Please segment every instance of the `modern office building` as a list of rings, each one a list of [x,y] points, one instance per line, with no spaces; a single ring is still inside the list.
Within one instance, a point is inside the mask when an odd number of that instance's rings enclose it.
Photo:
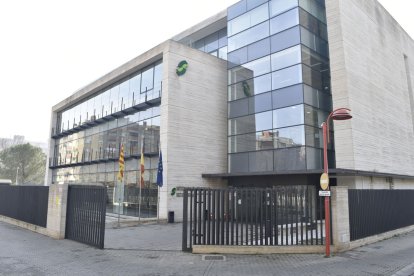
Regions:
[[[181,218],[182,201],[179,193],[183,187],[271,187],[277,185],[310,185],[317,188],[323,166],[321,125],[333,108],[346,107],[352,110],[353,120],[330,124],[332,142],[328,150],[331,181],[332,185],[346,185],[356,188],[414,188],[414,97],[413,93],[414,43],[409,36],[376,0],[243,0],[148,51],[81,89],[52,108],[52,115],[47,184],[62,183],[104,185],[108,188],[108,212],[112,211],[120,150],[123,144],[126,163],[125,168],[124,214],[145,217],[156,217],[159,198],[159,216],[166,219],[168,210],[175,211],[177,219]],[[159,149],[163,155],[163,185],[158,192],[156,181]],[[145,160],[144,187],[139,185],[141,157]]]

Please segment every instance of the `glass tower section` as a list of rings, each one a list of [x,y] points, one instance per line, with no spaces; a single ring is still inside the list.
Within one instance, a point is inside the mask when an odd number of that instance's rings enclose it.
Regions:
[[[302,171],[322,168],[322,135],[320,126],[332,108],[332,101],[330,87],[330,72],[325,9],[323,0],[243,0],[228,8],[227,18],[228,48],[228,160],[230,173],[240,173],[278,171]],[[333,158],[333,152],[329,151],[330,158]]]

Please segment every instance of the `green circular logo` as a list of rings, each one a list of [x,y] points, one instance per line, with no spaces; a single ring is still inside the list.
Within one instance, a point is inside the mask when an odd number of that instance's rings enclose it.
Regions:
[[[187,67],[188,69],[188,65],[187,61],[184,60],[180,62],[177,67],[176,72],[177,75],[180,76],[184,75],[186,72]]]

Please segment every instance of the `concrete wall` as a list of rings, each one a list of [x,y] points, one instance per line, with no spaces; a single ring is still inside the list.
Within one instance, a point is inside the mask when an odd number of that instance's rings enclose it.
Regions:
[[[164,185],[161,189],[160,218],[167,218],[167,211],[175,211],[175,217],[178,221],[182,220],[182,197],[172,196],[170,194],[173,187],[219,187],[225,184],[220,181],[213,181],[201,178],[201,173],[227,173],[227,62],[213,56],[172,41],[165,50],[163,59],[164,67],[163,93],[161,107],[161,147],[163,154],[164,176]],[[189,63],[187,71],[182,77],[176,74],[177,64],[184,59]]]
[[[331,67],[333,102],[334,108],[341,107],[347,107],[352,110],[353,120],[335,122],[335,136],[336,164],[337,168],[343,168],[406,175],[413,175],[414,161],[414,107],[412,85],[414,78],[414,42],[408,35],[376,0],[326,0],[329,44]]]

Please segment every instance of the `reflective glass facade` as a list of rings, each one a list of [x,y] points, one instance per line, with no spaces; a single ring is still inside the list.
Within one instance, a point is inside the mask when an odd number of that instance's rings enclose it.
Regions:
[[[162,62],[159,61],[102,90],[88,98],[57,114],[57,121],[53,135],[55,144],[53,154],[48,162],[52,170],[52,184],[62,183],[98,185],[103,185],[107,187],[108,194],[107,201],[107,212],[116,212],[114,204],[114,193],[119,167],[118,163],[121,145],[124,146],[125,165],[124,184],[125,184],[123,213],[127,215],[138,216],[140,197],[141,190],[141,217],[156,217],[158,195],[156,181],[160,135],[160,102],[162,91]],[[139,189],[141,152],[142,145],[145,159],[144,187]]]
[[[227,28],[222,29],[196,41],[193,43],[192,47],[220,58],[223,59],[227,60]]]
[[[320,0],[243,0],[230,7],[228,11],[228,159],[229,173],[307,170],[322,168],[322,135],[320,126],[332,109],[329,68],[329,59],[324,1]],[[330,159],[334,155],[330,152]]]

